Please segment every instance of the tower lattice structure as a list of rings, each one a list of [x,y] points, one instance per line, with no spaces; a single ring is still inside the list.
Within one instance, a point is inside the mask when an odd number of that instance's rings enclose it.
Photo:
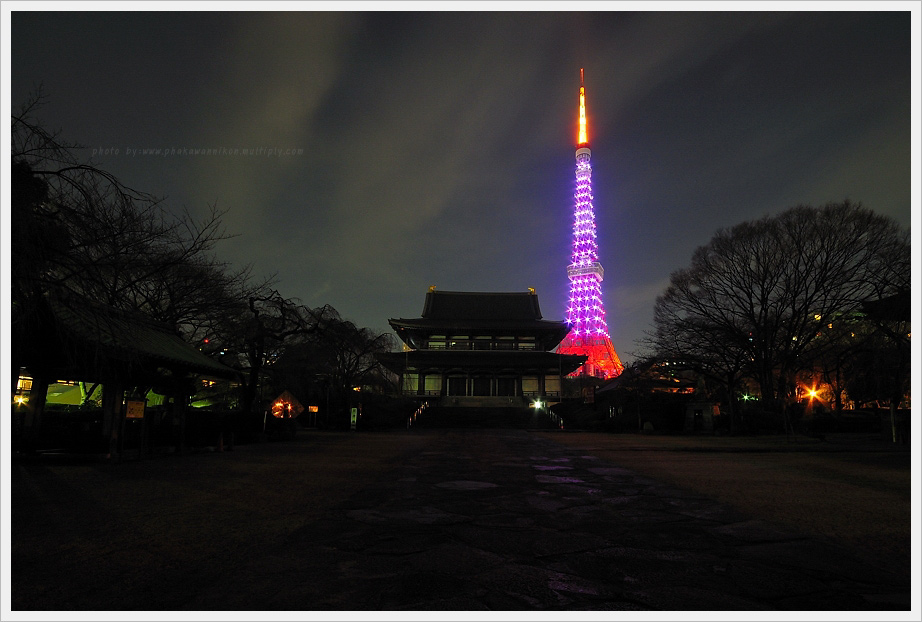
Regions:
[[[586,375],[604,378],[617,377],[623,370],[623,366],[612,344],[606,320],[602,292],[604,271],[598,259],[598,248],[591,179],[591,152],[589,148],[585,88],[581,68],[579,98],[579,128],[576,149],[576,181],[573,229],[573,243],[571,261],[566,271],[570,282],[570,292],[566,315],[566,321],[571,330],[558,347],[558,353],[584,355],[588,357],[586,363],[571,375]]]

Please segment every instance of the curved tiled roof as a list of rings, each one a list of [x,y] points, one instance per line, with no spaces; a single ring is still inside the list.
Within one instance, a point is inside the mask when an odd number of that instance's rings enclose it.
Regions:
[[[145,361],[169,368],[175,368],[183,371],[230,378],[238,374],[235,370],[209,357],[185,341],[168,326],[143,314],[124,311],[71,294],[63,295],[48,296],[48,303],[58,331],[64,338],[89,345],[108,359],[128,364]]]
[[[522,292],[463,292],[430,290],[427,294],[422,316],[418,318],[393,318],[388,321],[403,341],[416,341],[415,347],[419,346],[419,341],[431,334],[513,334],[538,336],[544,349],[549,350],[556,346],[570,330],[564,321],[542,320],[537,294],[532,291]]]
[[[427,293],[422,317],[431,320],[534,321],[542,318],[536,294],[530,291],[526,292],[472,292],[438,291],[434,290]]]

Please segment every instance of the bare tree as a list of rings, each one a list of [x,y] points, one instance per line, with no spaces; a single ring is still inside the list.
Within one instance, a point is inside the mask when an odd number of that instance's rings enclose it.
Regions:
[[[273,366],[292,343],[297,343],[325,328],[328,323],[339,318],[337,313],[330,305],[313,309],[303,305],[295,299],[287,299],[278,292],[265,287],[251,295],[244,306],[240,306],[222,322],[212,327],[213,332],[208,333],[209,350],[222,352],[226,363],[243,371],[245,378],[240,394],[239,409],[246,413],[254,412],[260,393],[263,377],[272,372]]]
[[[668,289],[657,299],[654,331],[649,342],[661,353],[695,362],[701,368],[728,375],[728,384],[741,374],[749,374],[758,382],[764,402],[779,408],[791,389],[795,373],[811,362],[830,341],[820,338],[823,324],[834,316],[859,311],[863,300],[894,292],[908,279],[909,235],[891,220],[848,201],[819,208],[799,206],[773,216],[718,231],[708,245],[696,249],[690,267],[673,273]]]
[[[254,282],[250,266],[236,269],[216,258],[216,246],[229,237],[222,223],[223,212],[212,206],[204,217],[196,220],[186,211],[173,215],[159,199],[124,185],[116,177],[91,162],[82,162],[74,154],[75,145],[66,143],[32,118],[43,99],[39,94],[12,117],[12,208],[14,333],[29,333],[21,324],[30,321],[36,306],[47,292],[64,289],[116,308],[141,311],[170,325],[193,340],[245,307],[248,298],[266,290],[272,281]]]
[[[361,328],[347,320],[337,319],[327,323],[323,331],[317,333],[314,338],[315,350],[322,363],[329,371],[331,383],[335,393],[337,406],[344,412],[348,406],[353,389],[358,386],[378,382],[382,367],[375,355],[391,350],[393,344],[389,333],[378,334],[367,328]]]
[[[657,301],[654,311],[654,332],[649,333],[645,343],[651,347],[660,362],[669,362],[676,369],[689,369],[707,378],[718,385],[723,391],[730,421],[730,431],[735,433],[738,417],[737,394],[741,381],[747,376],[750,359],[747,349],[741,345],[743,334],[726,318],[721,322],[708,317],[698,307],[682,304],[683,296],[687,294],[690,286],[685,276],[674,275],[673,284]]]

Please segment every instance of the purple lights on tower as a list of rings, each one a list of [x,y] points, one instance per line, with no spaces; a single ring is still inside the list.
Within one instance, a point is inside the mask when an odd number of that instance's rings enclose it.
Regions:
[[[609,336],[602,299],[601,287],[604,271],[598,260],[598,249],[591,180],[590,152],[588,147],[582,147],[577,151],[575,205],[573,231],[573,250],[567,272],[571,283],[566,319],[572,330],[573,336]]]
[[[561,353],[586,355],[589,360],[575,373],[605,378],[615,377],[624,370],[611,342],[602,297],[603,268],[598,260],[598,249],[591,180],[591,151],[589,147],[585,91],[582,68],[579,105],[579,129],[576,154],[576,187],[574,197],[573,249],[567,272],[570,282],[570,295],[565,318],[571,330],[556,351]]]

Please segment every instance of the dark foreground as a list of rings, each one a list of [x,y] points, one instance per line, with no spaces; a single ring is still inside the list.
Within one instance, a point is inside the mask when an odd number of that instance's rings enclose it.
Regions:
[[[12,466],[12,610],[837,610],[909,610],[910,569],[876,567],[841,545],[759,520],[701,495],[654,481],[579,448],[562,445],[549,436],[518,430],[487,430],[441,430],[388,434],[302,433],[295,442],[240,446],[234,452],[165,457],[115,465],[14,462]]]

